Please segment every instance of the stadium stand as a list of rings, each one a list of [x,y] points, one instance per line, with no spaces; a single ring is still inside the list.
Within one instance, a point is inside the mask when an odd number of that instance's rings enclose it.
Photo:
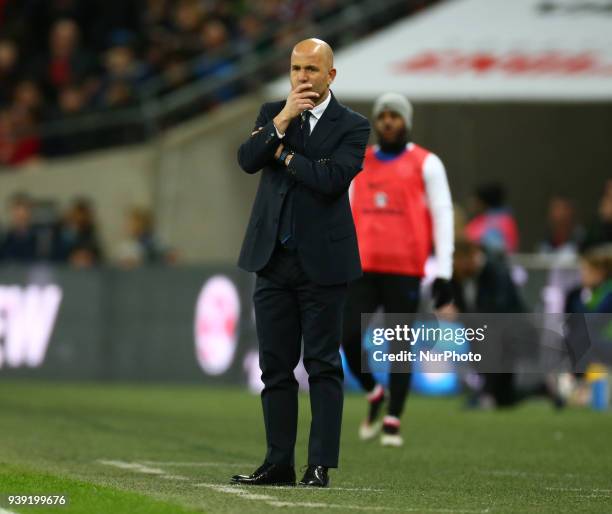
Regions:
[[[91,149],[141,141],[163,128],[211,109],[248,91],[252,91],[265,81],[278,75],[290,47],[302,34],[321,34],[338,48],[393,21],[429,4],[435,0],[374,1],[318,0],[258,0],[254,2],[206,0],[128,0],[120,2],[73,0],[1,0],[0,5],[0,167],[14,167],[36,158],[68,155]]]

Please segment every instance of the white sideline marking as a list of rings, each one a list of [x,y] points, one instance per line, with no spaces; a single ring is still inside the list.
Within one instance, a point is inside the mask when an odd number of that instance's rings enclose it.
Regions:
[[[551,491],[575,492],[603,493],[612,494],[612,489],[607,489],[593,488],[595,489],[587,488],[575,488],[553,487],[547,487],[544,489]]]
[[[117,460],[111,460],[99,459],[97,462],[101,464],[110,466],[139,473],[157,476],[160,478],[170,480],[187,481],[191,479],[180,475],[168,474],[163,469],[148,466],[137,462],[128,462]]]
[[[137,472],[146,474],[150,474],[161,475],[165,473],[162,469],[150,467],[136,462],[128,462],[116,460],[98,460],[98,462],[102,464],[116,467],[121,469],[125,469]]]
[[[219,493],[229,494],[246,500],[263,501],[268,505],[274,507],[332,508],[341,508],[351,510],[390,511],[399,511],[394,507],[335,504],[320,502],[296,502],[282,501],[275,497],[265,494],[252,493],[250,487],[245,488],[240,486],[209,483],[198,483],[193,486],[207,488]],[[98,463],[140,473],[153,475],[163,479],[189,480],[189,478],[178,475],[171,475],[159,468],[146,466],[154,461],[130,462],[116,460],[98,459]],[[455,514],[463,513],[468,514],[487,513],[490,509],[478,510],[469,509],[423,508],[401,508],[400,512],[425,512]],[[311,490],[320,490],[375,491],[383,491],[369,488],[311,488]],[[17,514],[12,512],[0,509],[0,514]],[[293,487],[283,487],[283,489],[299,490]],[[256,486],[261,489],[266,486]]]
[[[170,480],[186,481],[191,480],[188,478],[180,475],[176,475],[164,474],[165,475],[160,475],[160,478]]]
[[[18,514],[12,511],[7,510],[1,507],[0,508],[0,514]]]
[[[398,509],[394,507],[353,505],[349,504],[337,504],[322,502],[296,502],[280,500],[274,497],[263,494],[254,494],[249,492],[250,486],[228,485],[224,485],[209,483],[198,483],[193,486],[207,488],[217,492],[232,494],[241,498],[247,499],[264,501],[267,505],[275,507],[292,507],[315,508],[339,508],[351,510],[384,511],[419,512],[425,512],[455,514],[463,513],[468,514],[484,514],[490,511],[487,509],[481,510],[463,509],[431,508],[404,508]],[[307,489],[294,487],[260,486],[256,486],[258,490],[263,488],[288,489],[303,491]],[[321,490],[325,490],[332,491],[340,488],[309,488],[308,491]],[[362,489],[346,488],[350,490],[360,490]]]
[[[489,509],[479,510],[464,509],[430,508],[401,508],[378,506],[365,506],[357,505],[335,504],[320,502],[300,502],[278,501],[268,501],[267,504],[276,507],[292,507],[315,508],[334,508],[354,510],[380,511],[411,512],[421,512],[444,513],[452,514],[459,513],[475,514],[480,513],[484,514],[489,512]]]
[[[339,508],[355,510],[367,510],[371,511],[392,510],[396,510],[389,507],[373,506],[346,505],[338,504],[333,504],[321,502],[300,502],[278,501],[268,501],[268,505],[276,507],[293,507],[316,508]]]
[[[516,470],[481,470],[480,474],[492,475],[497,476],[528,477],[552,477],[556,478],[560,477],[569,478],[576,478],[580,476],[576,474],[570,473],[539,472],[535,472]]]
[[[236,487],[229,485],[225,485],[206,483],[200,483],[195,485],[199,487],[204,487],[208,488],[217,492],[225,493],[235,495],[245,499],[271,501],[276,500],[276,498],[268,495],[262,494],[258,494],[252,493],[242,488]]]
[[[232,463],[222,462],[201,462],[187,461],[183,462],[177,461],[138,461],[138,462],[146,465],[159,466],[189,467],[246,467],[253,466],[253,463],[244,463],[236,462]]]

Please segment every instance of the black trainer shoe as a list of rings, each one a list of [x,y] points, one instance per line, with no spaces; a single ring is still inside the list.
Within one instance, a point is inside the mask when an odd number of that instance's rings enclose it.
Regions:
[[[300,481],[298,485],[302,486],[319,487],[328,487],[329,483],[328,468],[324,466],[309,465],[306,470],[303,477]]]
[[[267,485],[290,486],[295,486],[296,479],[294,467],[288,465],[265,463],[261,466],[250,475],[234,475],[231,480],[232,483],[246,485]]]

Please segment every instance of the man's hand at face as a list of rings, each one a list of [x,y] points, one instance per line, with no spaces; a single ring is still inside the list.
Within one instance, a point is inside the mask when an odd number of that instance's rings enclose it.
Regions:
[[[276,128],[281,134],[285,133],[288,126],[292,119],[296,117],[302,112],[314,108],[316,99],[319,97],[319,94],[311,90],[313,84],[308,83],[301,84],[292,90],[287,99],[285,106],[273,121]]]

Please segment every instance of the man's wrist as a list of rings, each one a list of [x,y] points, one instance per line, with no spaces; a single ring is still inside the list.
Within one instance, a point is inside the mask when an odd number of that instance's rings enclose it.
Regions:
[[[287,117],[280,113],[272,120],[277,132],[284,137],[287,128],[291,120]]]
[[[280,164],[287,166],[289,162],[290,162],[294,152],[291,149],[287,148],[283,148],[283,149],[277,160]]]

